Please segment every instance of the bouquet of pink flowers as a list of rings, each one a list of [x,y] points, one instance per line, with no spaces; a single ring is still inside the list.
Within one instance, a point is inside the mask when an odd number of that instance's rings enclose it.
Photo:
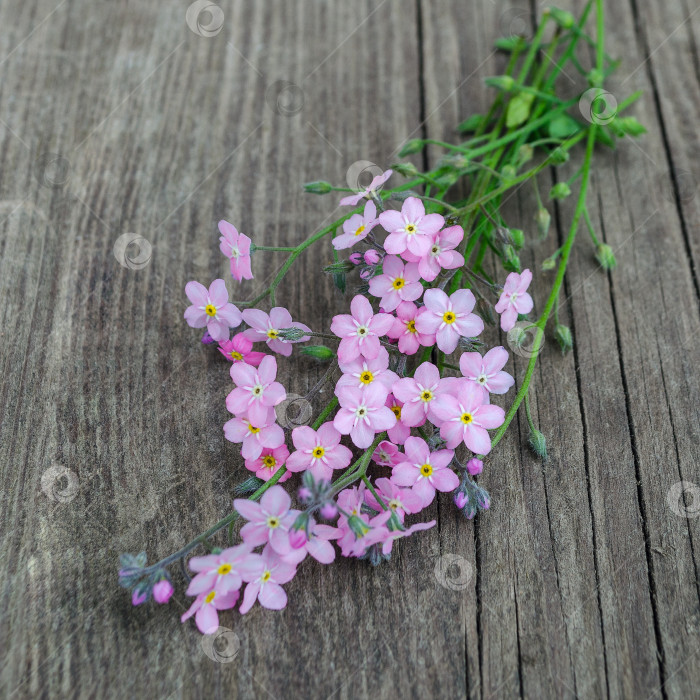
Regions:
[[[225,282],[218,278],[207,287],[193,280],[184,289],[191,304],[183,314],[190,327],[204,330],[203,343],[214,344],[229,363],[233,385],[225,404],[232,417],[222,426],[227,440],[237,445],[252,476],[240,485],[232,512],[182,549],[150,567],[144,554],[122,556],[119,582],[131,590],[134,606],[151,598],[165,604],[174,592],[168,566],[180,561],[192,604],[181,620],[194,616],[201,633],[217,631],[219,611],[235,608],[243,615],[256,603],[274,610],[287,606],[285,588],[307,555],[324,565],[334,562],[337,553],[378,563],[389,558],[395,541],[436,525],[420,517],[440,492],[450,494],[456,507],[469,519],[490,507],[490,495],[476,482],[488,454],[498,444],[521,404],[525,403],[532,449],[546,459],[546,441],[529,414],[528,392],[548,321],[554,317],[554,335],[564,353],[572,347],[571,331],[558,320],[559,293],[580,222],[586,222],[600,266],[607,271],[616,265],[611,249],[595,233],[586,209],[586,195],[595,145],[615,146],[616,139],[645,131],[633,118],[619,115],[637,96],[615,105],[613,118],[602,82],[614,67],[603,50],[602,8],[599,1],[596,39],[584,33],[590,2],[579,20],[557,9],[546,11],[534,38],[511,37],[496,44],[511,57],[505,74],[486,81],[498,91],[490,112],[467,119],[459,129],[472,137],[455,144],[417,139],[408,142],[401,155],[415,154],[431,142],[447,151],[437,167],[425,174],[406,161],[376,175],[367,186],[347,189],[316,181],[305,186],[310,193],[349,192],[339,203],[351,211],[298,245],[289,247],[258,246],[226,220],[219,223],[220,245],[235,280],[252,279],[252,258],[260,251],[288,253],[288,257],[268,287],[252,301],[231,303]],[[539,205],[534,218],[540,240],[548,234],[550,215],[537,190],[537,173],[567,163],[571,149],[585,141],[582,167],[550,189],[549,200],[564,200],[578,181],[579,192],[570,227],[561,247],[545,263],[543,272],[557,270],[540,315],[532,320],[531,270],[521,268],[518,252],[525,240],[524,232],[507,224],[500,209],[507,193],[527,181],[535,185]],[[329,329],[315,330],[293,319],[287,308],[275,305],[276,289],[304,249],[329,237],[334,261],[325,268],[342,292],[355,285],[344,313],[335,314]],[[329,364],[326,373],[305,397],[292,397],[278,380],[278,358],[286,360],[300,343],[299,351]],[[497,402],[513,388],[516,380],[506,369],[511,353],[495,340],[498,324],[512,351],[529,358],[527,367],[507,411]],[[583,74],[590,87],[572,101],[558,97],[555,82],[565,65]],[[586,72],[574,52],[581,40],[596,47],[596,65]],[[505,269],[501,278],[491,278],[484,263],[487,253],[493,253]],[[458,181],[469,195],[447,203],[446,196]],[[333,399],[318,407],[322,387],[333,381]],[[228,529],[228,547],[216,546],[210,538]],[[285,415],[291,402],[302,407],[294,422]],[[205,555],[186,558],[200,545],[209,551]],[[234,525],[245,520],[237,540]],[[569,113],[577,105],[583,119]],[[390,188],[399,175],[407,181]],[[257,307],[269,300],[269,312]]]

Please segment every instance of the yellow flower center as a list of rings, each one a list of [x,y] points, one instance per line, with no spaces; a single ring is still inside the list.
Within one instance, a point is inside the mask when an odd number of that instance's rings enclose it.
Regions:
[[[266,582],[270,580],[271,578],[271,572],[269,571],[265,571],[262,576],[261,579],[262,582]]]
[[[401,506],[401,504],[398,500],[394,499],[393,499],[389,501],[389,507],[393,510],[395,510]]]
[[[266,455],[262,460],[264,466],[271,469],[276,466],[276,460],[274,456],[272,455]]]
[[[417,331],[415,325],[415,321],[416,320],[412,319],[406,323],[407,330],[411,333],[416,333]]]
[[[428,389],[424,389],[421,394],[420,397],[422,401],[427,402],[431,401],[434,397],[433,393]]]
[[[272,529],[276,529],[280,524],[280,519],[276,516],[269,516],[266,521],[269,528]]]
[[[367,334],[367,328],[363,326],[359,326],[361,327],[358,327],[356,332],[358,336],[363,336]]]
[[[398,421],[399,420],[401,419],[401,407],[397,405],[395,405],[391,407],[391,409]]]
[[[466,412],[461,415],[461,421],[465,424],[469,424],[473,421],[473,417],[472,414]]]
[[[426,463],[426,464],[422,465],[420,469],[420,472],[423,477],[427,477],[431,476],[433,472],[433,468],[432,465]]]
[[[216,307],[212,304],[208,304],[205,308],[205,313],[211,317],[217,316],[216,315],[217,311]]]
[[[434,245],[431,250],[431,254],[436,255],[440,252],[440,248],[436,245]]]
[[[253,424],[249,424],[249,432],[253,434],[256,434],[260,432],[260,428],[257,427],[252,425]]]
[[[360,379],[361,383],[366,384],[370,384],[373,380],[374,378],[372,372],[368,371],[364,371],[360,376]]]
[[[356,230],[354,235],[357,236],[361,235],[364,231],[366,226],[362,225]]]
[[[212,590],[206,597],[204,602],[207,603],[211,603],[215,597],[216,593],[216,591]]]
[[[323,457],[325,453],[325,448],[321,446],[317,446],[313,451],[312,453],[313,457],[318,459],[319,458]]]
[[[454,312],[450,311],[448,311],[443,314],[443,321],[448,324],[452,324],[456,320],[456,316]]]
[[[230,573],[232,569],[232,568],[231,564],[225,563],[227,564],[223,564],[218,568],[217,573],[220,575],[226,575]]]
[[[274,339],[278,337],[279,333],[276,329],[270,329],[267,331],[267,335],[270,339]]]
[[[243,355],[237,351],[236,352],[235,350],[230,352],[230,355],[233,360],[239,361],[243,359]]]
[[[410,235],[416,233],[417,229],[415,225],[413,224],[408,224],[405,228],[405,232]]]
[[[401,289],[405,284],[405,280],[402,278],[396,278],[392,283],[393,288],[397,290]]]

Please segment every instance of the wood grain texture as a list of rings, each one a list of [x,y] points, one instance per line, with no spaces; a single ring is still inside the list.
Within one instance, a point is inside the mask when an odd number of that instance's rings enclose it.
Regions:
[[[246,468],[222,434],[228,371],[182,321],[185,282],[227,275],[217,244],[216,221],[225,217],[266,245],[292,245],[339,214],[332,199],[303,194],[299,183],[320,178],[343,184],[348,168],[361,159],[386,167],[409,136],[453,139],[455,123],[487,105],[482,77],[499,73],[504,61],[490,49],[496,36],[531,29],[536,3],[410,0],[220,2],[224,25],[213,37],[198,36],[185,24],[186,3],[9,1],[0,5],[0,289],[0,367],[4,378],[0,390],[0,688],[7,697],[538,697],[694,698],[700,679],[700,518],[678,516],[667,495],[681,481],[700,485],[699,459],[699,209],[700,12],[684,0],[607,2],[608,50],[623,61],[611,89],[620,98],[639,88],[646,93],[633,112],[650,130],[642,141],[599,153],[589,198],[594,223],[621,263],[609,276],[598,270],[585,229],[580,231],[566,284],[561,318],[574,332],[575,351],[564,358],[548,340],[534,380],[533,412],[548,440],[550,459],[544,464],[526,448],[527,423],[516,423],[490,460],[482,479],[495,501],[491,512],[476,522],[464,522],[445,497],[430,507],[439,527],[402,543],[387,566],[344,561],[328,568],[308,562],[288,587],[291,604],[281,613],[257,609],[244,617],[221,616],[241,647],[231,664],[211,661],[194,626],[177,623],[188,602],[179,592],[168,606],[134,608],[115,582],[118,554],[146,548],[151,562],[175,549],[227,512]],[[277,295],[295,317],[321,329],[344,304],[317,270],[332,254],[323,244],[300,259]],[[141,269],[127,269],[117,262],[112,247],[123,233],[141,234],[150,244],[151,258]],[[572,213],[564,202],[547,241],[523,250],[523,262],[534,269],[557,248]],[[303,395],[321,370],[304,359],[283,366],[289,390]],[[255,257],[256,280],[231,291],[241,299],[260,291],[282,260],[273,254]],[[524,187],[506,204],[513,226],[532,228],[534,194]],[[441,585],[435,568],[454,560],[465,584]],[[538,275],[533,294],[541,305],[550,280]],[[526,360],[514,357],[514,370],[522,374]],[[558,3],[578,12],[582,3]]]

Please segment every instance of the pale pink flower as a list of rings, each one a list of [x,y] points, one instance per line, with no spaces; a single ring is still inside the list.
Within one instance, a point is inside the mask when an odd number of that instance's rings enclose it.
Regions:
[[[411,433],[411,428],[402,421],[402,416],[403,402],[397,399],[392,393],[387,398],[386,405],[394,414],[397,420],[396,425],[388,430],[387,433],[390,440],[397,445],[403,445],[406,439]]]
[[[331,422],[326,422],[315,430],[308,426],[298,426],[292,432],[292,438],[296,451],[291,454],[287,461],[287,467],[290,472],[297,472],[309,470],[316,480],[331,480],[334,469],[341,469],[348,466],[352,458],[352,453],[350,449],[340,444],[341,435]]]
[[[394,255],[387,255],[384,259],[382,265],[383,273],[372,278],[369,283],[369,292],[374,296],[381,298],[380,305],[384,311],[390,312],[396,309],[402,301],[414,301],[420,298],[423,292],[423,286],[420,281],[420,276],[417,263],[405,263],[398,257]]]
[[[261,425],[252,424],[247,417],[235,417],[223,424],[226,439],[234,443],[242,443],[241,454],[245,460],[257,459],[261,455],[264,448],[276,448],[284,443],[284,432],[280,426],[271,422]],[[274,409],[272,409],[272,416],[267,417],[274,421]]]
[[[379,217],[379,221],[382,226],[389,234],[384,243],[384,247],[389,254],[395,255],[400,254],[407,250],[414,255],[422,257],[429,253],[432,241],[432,236],[438,232],[444,224],[444,217],[439,214],[426,214],[424,205],[420,199],[413,197],[408,197],[403,204],[401,212],[390,210],[382,212]]]
[[[264,357],[257,369],[245,363],[234,363],[230,369],[230,374],[237,387],[228,394],[226,401],[227,409],[236,416],[247,416],[254,425],[268,424],[274,421],[274,407],[286,399],[286,391],[283,385],[275,380],[277,372],[277,363],[274,357],[268,355]]]
[[[461,371],[465,378],[483,389],[487,397],[489,393],[499,394],[505,394],[514,383],[514,378],[508,373],[502,370],[509,358],[509,353],[501,346],[491,348],[482,358],[480,352],[466,352],[461,355],[459,364]]]
[[[425,309],[416,319],[416,326],[420,333],[435,333],[438,348],[448,354],[452,353],[457,346],[460,337],[476,337],[483,331],[484,323],[480,317],[471,312],[475,304],[474,294],[469,289],[460,289],[449,296],[439,288],[427,289],[424,295]]]
[[[380,478],[376,480],[375,485],[384,506],[388,508],[397,515],[400,522],[403,523],[405,514],[413,514],[419,512],[423,507],[421,496],[411,489],[402,489],[387,478]],[[367,490],[365,494],[365,499],[368,505],[378,512],[383,508],[377,501],[371,491]]]
[[[459,486],[459,477],[449,467],[455,453],[450,449],[431,452],[424,439],[417,437],[408,437],[404,447],[406,459],[393,468],[391,481],[398,486],[410,486],[421,499],[424,508],[433,501],[436,491],[447,492],[452,491]]]
[[[403,456],[400,452],[397,446],[390,441],[380,441],[372,456],[372,460],[380,466],[392,466],[396,464],[401,460]]]
[[[356,295],[351,302],[350,310],[352,315],[335,315],[331,325],[332,332],[337,336],[342,339],[338,349],[338,357],[341,362],[348,362],[361,355],[369,360],[377,357],[381,346],[379,338],[386,334],[393,324],[393,315],[382,313],[374,314],[370,303],[363,295]]]
[[[219,351],[230,361],[234,363],[241,362],[257,367],[265,355],[264,353],[258,352],[252,350],[253,344],[243,333],[238,333],[230,340],[226,340],[219,343]]]
[[[363,388],[375,382],[380,382],[389,392],[394,382],[399,378],[394,372],[388,369],[389,363],[389,353],[384,347],[380,347],[379,353],[375,358],[370,360],[359,357],[348,362],[339,362],[339,366],[343,374],[336,384],[336,393],[344,386],[353,386],[359,388]]]
[[[230,609],[235,606],[239,598],[240,594],[240,590],[232,590],[227,593],[219,594],[216,590],[200,593],[190,607],[181,617],[181,622],[184,622],[194,615],[196,624],[200,632],[204,634],[212,634],[218,629],[219,625],[218,611]]]
[[[386,390],[382,385],[374,383],[363,389],[345,386],[339,389],[337,395],[341,407],[335,417],[333,423],[336,429],[343,435],[350,435],[352,442],[358,447],[363,449],[369,447],[373,441],[376,433],[387,430],[395,425],[396,419],[392,411],[384,405],[388,394]]]
[[[435,345],[436,339],[434,334],[427,334],[419,332],[416,326],[416,319],[419,314],[419,309],[413,302],[405,301],[399,304],[396,310],[396,317],[391,328],[387,333],[388,338],[398,339],[398,347],[401,352],[407,355],[415,354],[421,346],[430,346]]]
[[[201,284],[195,281],[188,282],[185,288],[186,295],[192,303],[185,311],[184,317],[190,327],[197,328],[205,328],[213,340],[218,341],[229,340],[229,329],[237,327],[241,322],[241,313],[235,305],[229,302],[229,298],[225,283],[221,278],[213,281],[208,290]]]
[[[220,238],[220,249],[223,254],[230,259],[230,265],[231,275],[238,281],[245,279],[253,279],[253,275],[251,269],[251,259],[250,255],[251,239],[244,234],[238,232],[234,226],[225,220],[221,220],[218,225],[219,230],[222,235]]]
[[[404,530],[391,530],[385,538],[382,545],[382,554],[386,555],[390,555],[393,547],[393,542],[398,539],[407,537],[418,531],[423,531],[431,528],[436,524],[435,520],[423,523],[417,523]]]
[[[224,550],[218,554],[213,554],[191,558],[188,563],[189,568],[198,574],[191,580],[186,595],[197,595],[215,590],[217,594],[223,594],[239,589],[244,581],[249,581],[258,576],[262,573],[263,562],[261,556],[252,552],[252,547],[247,544],[241,544]]]
[[[280,337],[280,330],[288,328],[296,328],[306,331],[311,331],[305,324],[292,321],[292,316],[285,307],[273,307],[268,314],[258,309],[245,309],[242,313],[243,320],[251,327],[244,331],[244,335],[254,342],[265,341],[271,350],[285,356],[291,355],[292,351],[291,342],[304,342],[310,339],[308,335],[292,341]]]
[[[284,556],[285,561],[297,564],[305,558],[308,554],[321,564],[331,564],[335,559],[335,550],[330,541],[337,539],[341,536],[341,531],[337,528],[328,525],[316,523],[315,519],[309,517],[308,532],[301,530],[296,533],[303,539],[303,544],[299,547],[293,547],[290,553]]]
[[[526,268],[521,274],[513,272],[508,275],[501,295],[495,307],[496,312],[501,314],[501,329],[506,332],[510,331],[516,323],[518,315],[529,313],[533,307],[533,301],[530,295],[526,291],[532,280],[532,272]]]
[[[424,362],[416,370],[413,377],[400,378],[394,385],[392,391],[396,398],[403,402],[401,410],[401,420],[406,426],[413,427],[422,426],[429,417],[433,421],[432,409],[435,400],[448,392],[450,385],[449,378],[441,379],[439,369],[431,362]]]
[[[363,190],[354,195],[347,196],[340,200],[340,205],[343,206],[345,205],[354,206],[358,204],[362,198],[370,199],[375,192],[389,179],[393,172],[390,168],[381,174],[374,177],[369,186]]]
[[[339,520],[339,528],[341,535],[338,541],[343,556],[361,557],[371,546],[385,541],[390,536],[386,523],[392,515],[392,511],[387,510],[372,518],[363,513],[355,515],[350,519]]]
[[[339,492],[337,499],[337,504],[342,512],[338,523],[342,523],[347,520],[347,516],[354,515],[360,515],[362,506],[364,502],[365,498],[366,487],[364,483],[360,483],[359,486],[350,487]]]
[[[252,607],[256,600],[265,608],[275,610],[283,609],[287,603],[287,595],[281,585],[290,581],[296,574],[296,565],[286,561],[268,545],[263,550],[262,555],[264,566],[263,572],[259,577],[247,584],[244,592],[243,601],[239,609],[241,614],[247,613]]]
[[[291,548],[288,533],[299,512],[291,509],[291,498],[282,486],[275,485],[263,494],[259,503],[246,499],[234,499],[234,508],[241,516],[249,521],[241,530],[241,536],[245,544],[255,547],[269,542],[274,551],[281,555],[288,554]]]
[[[346,249],[351,247],[364,239],[379,222],[376,216],[376,207],[373,201],[368,201],[365,206],[363,214],[354,214],[343,223],[343,233],[332,240],[332,244],[336,250]]]
[[[264,448],[258,458],[253,460],[245,460],[245,465],[248,470],[253,471],[258,478],[264,481],[268,481],[279,469],[283,467],[289,455],[289,451],[286,445],[283,444],[275,448]],[[282,483],[291,477],[291,472],[287,472],[279,479],[278,483]]]
[[[424,280],[431,282],[436,278],[442,269],[455,269],[464,265],[464,258],[462,254],[455,250],[465,235],[461,226],[456,225],[444,229],[433,235],[431,245],[427,254],[423,256],[416,256],[409,251],[403,252],[403,257],[410,262],[417,262],[420,275]]]
[[[491,449],[491,441],[487,430],[497,428],[503,423],[505,415],[504,411],[501,407],[484,403],[484,393],[482,389],[472,382],[464,382],[460,388],[458,396],[448,394],[441,396],[432,408],[433,413],[442,423],[439,435],[446,441],[448,448],[454,449],[463,441],[468,448],[474,453],[484,455],[489,453]]]

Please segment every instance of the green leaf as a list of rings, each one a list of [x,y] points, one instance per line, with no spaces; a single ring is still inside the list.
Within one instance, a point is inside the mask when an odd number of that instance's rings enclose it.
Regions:
[[[498,38],[494,43],[496,49],[507,52],[511,52],[525,45],[525,40],[520,36],[514,35],[509,37]]]
[[[478,114],[473,114],[468,118],[460,123],[457,128],[457,131],[461,133],[466,133],[475,132],[481,125],[484,119],[484,115]]]
[[[581,131],[583,125],[569,115],[564,113],[554,118],[549,122],[548,129],[549,137],[562,140],[570,137]]]
[[[512,98],[508,105],[506,120],[506,126],[509,128],[517,127],[526,121],[529,115],[534,96],[529,93],[521,93]]]

